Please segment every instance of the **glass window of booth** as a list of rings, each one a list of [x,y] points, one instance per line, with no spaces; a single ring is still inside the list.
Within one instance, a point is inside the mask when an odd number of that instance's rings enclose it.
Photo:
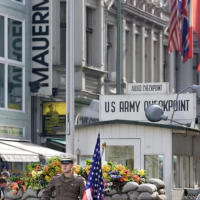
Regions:
[[[162,155],[145,155],[144,158],[144,167],[146,171],[148,177],[151,178],[158,178],[162,180],[163,180],[163,168],[164,156]]]
[[[105,159],[107,162],[110,161],[114,162],[116,164],[121,164],[125,166],[129,169],[133,169],[134,167],[134,146],[106,146],[105,153]]]

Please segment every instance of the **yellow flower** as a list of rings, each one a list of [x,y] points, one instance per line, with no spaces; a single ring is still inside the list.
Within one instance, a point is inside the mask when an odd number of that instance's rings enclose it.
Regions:
[[[117,171],[121,171],[125,169],[126,168],[122,165],[117,165],[116,168]]]
[[[108,175],[105,171],[103,174],[103,178],[105,179],[109,176]]]
[[[48,183],[52,178],[51,177],[46,175],[45,178],[45,179]]]
[[[111,168],[110,165],[106,165],[102,166],[102,172],[110,172]]]
[[[142,176],[145,174],[144,170],[142,169],[140,170],[139,171],[139,175]]]
[[[44,172],[42,171],[38,171],[37,174],[40,175]]]
[[[31,174],[32,174],[32,177],[36,177],[37,173],[33,170]]]
[[[81,169],[81,166],[80,165],[76,165],[75,167],[74,165],[73,171],[77,174],[79,174]]]
[[[90,170],[90,167],[92,166],[89,165],[85,167],[87,168],[85,169],[87,174],[89,174]]]

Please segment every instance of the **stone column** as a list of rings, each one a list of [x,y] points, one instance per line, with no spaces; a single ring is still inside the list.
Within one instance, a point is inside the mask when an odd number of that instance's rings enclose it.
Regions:
[[[122,43],[121,47],[122,49],[121,53],[122,53],[121,55],[122,59],[121,64],[122,62],[122,82],[125,83],[126,83],[126,55],[127,57],[126,52],[126,21],[124,18],[122,21]]]
[[[150,40],[150,61],[151,75],[151,82],[154,82],[154,72],[155,74],[154,69],[154,31],[155,30],[151,29]]]
[[[163,35],[162,31],[160,32],[158,38],[159,36],[158,40],[159,38],[159,68],[160,74],[159,81],[162,82],[163,82],[164,78],[163,79],[164,75],[163,62],[163,53],[164,55],[163,50],[164,52],[163,45]]]
[[[145,82],[145,28],[143,25],[141,28],[141,62],[142,76],[142,82]]]
[[[104,49],[105,41],[104,37],[105,33],[104,12],[104,0],[99,0],[98,6],[97,8],[96,19],[98,19],[95,27],[96,31],[96,36],[98,39],[96,41],[96,45],[93,46],[97,47],[94,49],[96,53],[95,57],[96,63],[96,64],[100,69],[101,70],[105,70],[104,59],[105,61],[104,53]],[[99,81],[100,85],[101,85],[100,94],[104,94],[104,77],[102,76]]]
[[[173,53],[169,54],[169,63],[168,61],[169,65],[169,87],[170,93],[175,93],[176,87],[176,80],[175,82],[176,71],[175,66],[176,68],[175,63],[175,58],[176,60],[175,52],[171,52]]]
[[[193,60],[191,59],[184,63],[183,62],[180,57],[179,55],[179,57],[178,68],[176,80],[177,80],[177,92],[187,87],[192,85],[193,83]]]
[[[136,82],[136,38],[135,33],[136,29],[136,25],[134,22],[132,25],[132,59],[131,57],[132,61],[132,82]]]

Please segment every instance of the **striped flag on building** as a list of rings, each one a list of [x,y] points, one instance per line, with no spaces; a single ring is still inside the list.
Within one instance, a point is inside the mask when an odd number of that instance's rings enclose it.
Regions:
[[[178,5],[178,1],[176,0],[170,0],[171,4],[170,15],[169,34],[168,46],[169,52],[170,54],[173,51],[179,51],[180,33],[179,24]]]
[[[192,15],[191,8],[192,10],[191,0],[170,0],[171,4],[170,15],[169,36],[168,46],[170,54],[173,51],[178,51],[182,58],[183,62],[185,62],[191,58],[193,57],[193,41],[192,20]]]
[[[183,0],[181,1],[180,20],[180,34],[181,32],[180,41],[181,39],[180,46],[180,53],[182,57],[183,62],[185,62],[191,58],[193,57],[193,38],[192,23],[192,19],[191,4],[191,0]]]

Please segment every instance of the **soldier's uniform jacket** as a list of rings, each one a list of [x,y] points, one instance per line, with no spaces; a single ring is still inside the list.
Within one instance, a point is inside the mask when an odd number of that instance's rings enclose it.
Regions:
[[[56,193],[56,200],[77,200],[80,198],[81,200],[85,189],[85,182],[83,177],[79,176],[72,175],[72,177],[66,179],[64,176],[64,174],[59,175],[61,176],[57,176],[52,179],[49,183],[47,187],[44,191],[42,196],[42,200],[50,200],[50,199],[54,190]]]

